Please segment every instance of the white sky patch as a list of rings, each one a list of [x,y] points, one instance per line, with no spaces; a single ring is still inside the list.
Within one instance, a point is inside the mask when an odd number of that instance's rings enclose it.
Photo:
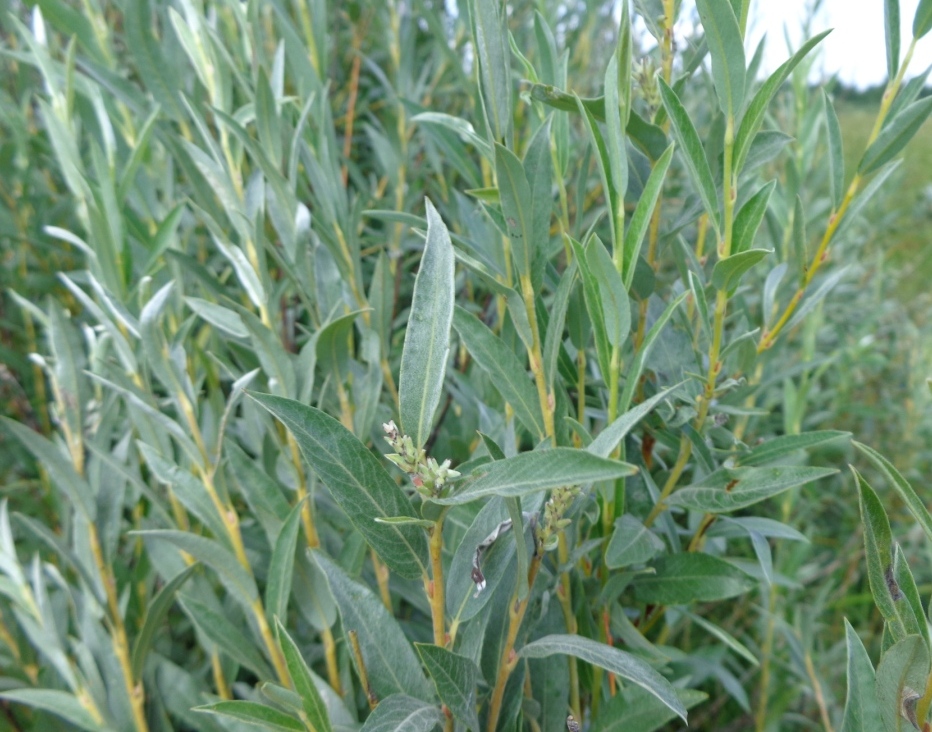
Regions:
[[[886,60],[883,0],[824,0],[811,25],[810,36],[832,27],[833,31],[820,45],[821,53],[813,72],[824,78],[837,74],[843,83],[862,88],[886,82]],[[762,36],[766,33],[767,41],[763,67],[771,72],[789,56],[784,34],[786,28],[794,51],[802,41],[802,24],[812,0],[753,0],[750,13],[752,24],[748,31],[748,55],[752,54]],[[919,41],[909,67],[908,76],[914,76],[932,65],[932,32]],[[918,0],[900,0],[901,30],[901,61],[912,39],[912,23]]]

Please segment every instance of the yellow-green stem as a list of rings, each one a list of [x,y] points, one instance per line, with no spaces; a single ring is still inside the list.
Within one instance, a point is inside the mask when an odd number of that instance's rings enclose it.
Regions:
[[[575,635],[578,630],[576,618],[572,608],[571,593],[571,580],[569,568],[569,550],[565,532],[561,531],[558,537],[558,559],[561,566],[567,568],[560,575],[560,589],[558,595],[568,634]],[[577,658],[569,655],[570,704],[571,710],[576,719],[583,719],[581,714]]]
[[[509,626],[502,654],[499,662],[497,675],[490,702],[487,727],[488,732],[496,732],[502,704],[506,683],[517,662],[517,656],[514,652],[514,647],[518,631],[526,611],[530,595],[530,591],[524,600],[518,600],[516,593],[509,605]],[[528,579],[529,588],[533,587],[534,581],[538,572],[542,557],[536,551],[529,566]]]
[[[828,248],[831,241],[859,189],[863,179],[860,173],[856,173],[848,187],[844,197],[837,211],[833,210],[830,215],[828,224],[815,254],[806,270],[799,286],[778,320],[773,327],[762,334],[757,350],[759,354],[771,347],[795,311],[818,270],[827,258]],[[916,46],[916,39],[913,38],[898,74],[890,83],[884,93],[872,131],[865,146],[865,152],[878,137],[898,91]]]
[[[352,652],[355,659],[358,675],[369,705],[370,710],[374,710],[379,701],[372,688],[369,681],[367,669],[358,639],[358,634],[356,630],[349,630],[348,635]]]
[[[445,647],[446,643],[445,612],[445,597],[442,555],[443,543],[442,534],[445,513],[442,513],[430,531],[429,549],[431,562],[431,577],[429,581],[425,576],[425,589],[431,608],[434,642],[436,646]]]

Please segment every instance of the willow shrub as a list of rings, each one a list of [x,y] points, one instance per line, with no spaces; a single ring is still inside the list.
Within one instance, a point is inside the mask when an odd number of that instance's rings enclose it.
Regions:
[[[920,1],[911,42],[901,55],[897,1],[886,1],[889,82],[857,171],[848,171],[831,97],[806,82],[824,32],[808,39],[772,75],[761,75],[762,48],[746,52],[750,0],[625,3],[538,3],[540,12],[491,0],[445,4],[300,1],[43,0],[4,19],[8,142],[6,159],[25,202],[11,225],[26,242],[38,228],[57,256],[35,265],[17,243],[23,273],[61,269],[54,287],[23,278],[12,284],[37,369],[32,400],[50,415],[44,436],[20,417],[5,424],[41,469],[30,501],[18,494],[0,508],[3,698],[10,728],[282,730],[580,729],[654,730],[688,714],[698,728],[780,729],[802,715],[838,722],[843,706],[821,682],[823,663],[801,639],[780,597],[792,590],[805,536],[788,524],[802,485],[837,493],[847,432],[806,428],[807,392],[833,357],[814,336],[865,232],[862,214],[892,176],[897,156],[931,111],[920,78],[904,82],[913,48],[932,26],[932,2]],[[847,731],[924,724],[930,701],[928,631],[921,604],[871,491],[860,483],[868,531],[868,574],[887,624],[885,663],[902,675],[878,675],[852,630]],[[697,11],[701,26],[682,38],[676,21]]]

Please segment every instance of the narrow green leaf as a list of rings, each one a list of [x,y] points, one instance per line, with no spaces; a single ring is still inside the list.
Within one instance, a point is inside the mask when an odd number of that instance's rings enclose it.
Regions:
[[[915,14],[912,28],[914,39],[918,40],[927,34],[932,28],[932,0],[919,0]]]
[[[751,249],[758,230],[768,207],[771,195],[776,185],[776,180],[772,180],[760,188],[741,208],[735,217],[733,235],[733,246],[732,251],[733,255],[739,254]]]
[[[743,276],[753,267],[774,251],[770,249],[750,249],[727,257],[718,261],[713,269],[712,278],[712,283],[715,288],[730,293],[734,292]]]
[[[168,612],[175,600],[175,594],[191,575],[198,565],[192,564],[180,572],[163,586],[148,605],[142,627],[135,640],[132,651],[132,674],[134,679],[141,678],[145,661],[156,633],[162,627]]]
[[[96,509],[92,489],[74,468],[72,464],[54,444],[37,432],[22,424],[7,417],[0,417],[0,423],[27,448],[48,473],[55,485],[65,493],[77,511],[89,521],[93,521],[96,514]]]
[[[437,499],[437,503],[448,504],[467,503],[486,496],[514,497],[565,485],[585,485],[589,483],[629,476],[637,472],[637,467],[619,461],[602,458],[587,452],[570,448],[559,447],[551,449],[521,453],[510,458],[489,463],[478,468],[455,488],[453,495],[442,499]]]
[[[401,526],[402,525],[410,525],[419,526],[423,528],[431,528],[435,526],[435,522],[429,520],[404,516],[399,516],[395,517],[376,517],[374,520],[378,523]]]
[[[206,638],[232,660],[263,679],[273,678],[273,672],[258,650],[259,646],[254,639],[244,634],[242,624],[232,622],[227,615],[189,596],[182,595],[179,599],[180,605]]]
[[[495,169],[501,203],[502,213],[511,244],[516,273],[520,277],[530,277],[534,260],[533,217],[531,190],[523,166],[517,156],[501,144],[495,143]]]
[[[206,321],[227,334],[237,338],[245,338],[249,336],[249,332],[243,322],[241,317],[235,312],[227,308],[197,297],[185,297],[186,304],[198,315]]]
[[[672,123],[672,130],[678,149],[682,155],[692,182],[716,231],[720,229],[721,214],[715,184],[701,140],[685,108],[677,95],[663,80],[659,79],[660,91],[664,106]]]
[[[440,216],[429,199],[425,199],[428,227],[426,243],[415,283],[410,316],[406,330],[400,370],[399,403],[402,430],[413,439],[416,450],[423,447],[431,432],[433,420],[442,393],[448,352],[450,347],[450,327],[452,322],[454,299],[454,254],[448,231]]]
[[[734,168],[738,173],[743,169],[750,147],[762,124],[768,108],[774,96],[792,71],[809,53],[813,48],[832,31],[827,30],[806,41],[795,54],[778,68],[761,86],[749,104],[742,118],[736,137],[734,159]]]
[[[480,321],[465,310],[457,306],[454,310],[453,325],[462,339],[467,349],[479,366],[487,373],[502,396],[513,408],[517,417],[531,433],[539,439],[544,439],[545,433],[537,394],[524,366],[520,362],[514,352],[505,345],[502,340]]]
[[[759,666],[759,662],[756,656],[743,644],[722,628],[700,616],[686,610],[685,614],[689,619],[718,639],[754,666]]]
[[[433,681],[440,699],[450,710],[456,719],[475,732],[479,731],[476,696],[476,686],[480,673],[474,661],[435,645],[416,643],[415,647]]]
[[[625,100],[619,97],[619,75],[617,50],[608,63],[604,76],[606,134],[605,138],[608,166],[607,173],[611,180],[611,189],[616,193],[611,202],[610,215],[616,223],[612,228],[612,247],[615,252],[622,250],[624,219],[624,196],[628,186],[628,162],[624,131],[628,110]],[[626,81],[630,85],[630,76]],[[625,34],[622,27],[621,35]]]
[[[900,50],[901,43],[900,32],[900,9],[899,0],[884,0],[884,15],[885,41],[887,68],[887,78],[892,79],[896,77],[899,70]]]
[[[639,350],[635,356],[630,367],[625,375],[625,387],[619,400],[619,411],[627,411],[639,382],[647,358],[651,352],[655,342],[677,308],[686,298],[689,293],[685,291],[669,302],[664,310],[649,329]]]
[[[894,561],[893,576],[902,596],[901,600],[895,602],[896,609],[905,631],[909,635],[915,634],[921,636],[928,648],[930,644],[929,630],[916,582],[901,548],[898,543],[894,543]]]
[[[433,700],[433,692],[427,679],[424,675],[414,650],[395,618],[388,612],[379,598],[365,586],[349,578],[342,569],[320,551],[314,551],[313,557],[324,573],[339,610],[344,632],[356,631],[372,689],[381,700],[380,706],[385,703],[385,698],[393,694],[408,693],[422,700]]]
[[[605,324],[604,315],[598,280],[589,266],[585,248],[575,239],[568,237],[574,252],[575,261],[578,266],[583,289],[586,311],[589,316],[596,348],[597,359],[602,373],[610,373],[610,346]]]
[[[616,231],[618,225],[623,222],[617,214],[621,209],[620,198],[624,196],[624,191],[616,190],[611,154],[594,116],[578,97],[575,97],[579,112],[582,116],[587,128],[592,146],[596,153],[596,160],[604,192],[612,240],[613,244],[621,240],[621,232]],[[603,107],[603,117],[605,116]]]
[[[631,331],[631,315],[629,299],[620,275],[616,269],[612,258],[599,238],[594,235],[586,249],[588,270],[592,272],[598,285],[599,297],[602,307],[607,337],[610,345],[614,348],[621,348]]]
[[[403,694],[395,694],[382,700],[366,720],[359,732],[430,732],[442,724],[443,716],[439,708],[435,705],[430,704]]]
[[[713,601],[727,599],[745,593],[756,584],[749,576],[732,564],[720,558],[701,553],[684,553],[660,557],[653,564],[656,574],[638,576],[632,584],[636,601],[647,604],[681,605],[699,601]]]
[[[550,316],[545,335],[543,353],[544,369],[547,381],[548,391],[552,390],[556,375],[558,358],[563,341],[567,310],[572,292],[576,281],[577,267],[575,259],[563,272],[558,286],[549,309]]]
[[[524,523],[521,508],[520,498],[516,497],[505,498],[505,502],[513,528],[512,534],[516,545],[517,569],[517,593],[518,599],[523,601],[528,595],[529,591],[528,573],[529,561],[527,547],[523,531]]]
[[[290,511],[276,539],[268,568],[264,602],[267,615],[270,619],[286,617],[289,597],[291,593],[292,581],[299,528],[301,524],[301,515],[305,499],[297,502]]]
[[[932,519],[925,503],[897,469],[884,457],[870,447],[855,441],[854,446],[871,460],[874,465],[879,469],[890,484],[898,493],[917,522],[923,529],[928,539],[932,540]]]
[[[276,622],[279,642],[294,689],[301,698],[303,710],[313,732],[331,732],[331,723],[324,703],[315,685],[308,667],[296,643],[287,632],[281,621],[277,618]]]
[[[250,571],[244,568],[237,560],[231,551],[214,540],[188,532],[171,530],[147,530],[131,532],[146,539],[155,539],[167,541],[205,564],[215,571],[221,581],[231,594],[235,596],[247,612],[251,612],[254,603],[259,597],[255,581]]]
[[[47,711],[88,732],[99,732],[109,729],[95,720],[75,696],[67,692],[49,689],[41,689],[23,688],[0,692],[0,699],[20,703],[38,709]]]
[[[767,440],[748,454],[738,459],[742,466],[751,466],[764,465],[773,461],[802,449],[808,449],[844,438],[850,438],[851,434],[843,431],[829,430],[814,431],[797,434],[784,435]]]
[[[638,260],[642,244],[663,186],[664,179],[672,159],[675,145],[671,143],[656,162],[642,191],[624,238],[624,264],[623,269],[625,290],[630,291],[634,276],[635,264]]]
[[[914,102],[904,109],[891,121],[886,125],[865,153],[863,158],[858,168],[858,172],[864,176],[876,170],[899,153],[920,129],[932,111],[932,98],[927,97]]]
[[[890,732],[913,732],[924,724],[924,720],[915,720],[915,695],[921,695],[925,688],[930,669],[929,652],[922,638],[917,635],[909,635],[900,640],[884,653],[876,670],[876,687],[880,710],[880,715],[884,723],[884,728]]]
[[[370,451],[351,433],[336,420],[318,409],[291,400],[264,394],[249,393],[252,397],[286,425],[295,437],[306,460],[329,489],[335,501],[339,504],[355,527],[392,570],[405,577],[416,578],[426,574],[427,544],[422,530],[414,526],[397,526],[375,523],[375,517],[417,516],[411,502]]]
[[[586,449],[593,454],[606,458],[608,457],[637,423],[653,410],[660,402],[667,398],[682,385],[678,384],[664,390],[644,401],[620,416],[609,425],[605,427]]]
[[[267,730],[287,732],[305,732],[306,728],[302,722],[272,707],[255,702],[236,700],[230,700],[193,708],[193,711],[201,712],[229,718]]]
[[[535,132],[528,145],[523,162],[524,172],[529,188],[531,210],[529,250],[533,261],[532,278],[536,288],[539,279],[541,268],[544,263],[550,239],[550,225],[553,203],[553,160],[551,152],[551,126],[549,117]]]
[[[869,583],[875,603],[886,621],[895,640],[899,640],[905,635],[897,614],[895,602],[902,600],[902,594],[894,581],[892,545],[892,537],[888,518],[882,504],[873,489],[864,479],[857,470],[851,467],[858,488],[861,519],[864,530],[864,539]]]
[[[676,714],[655,697],[639,687],[628,687],[621,690],[604,703],[599,713],[592,721],[592,732],[655,732],[675,718]],[[706,699],[708,694],[692,689],[676,689],[677,696],[685,708],[690,709]]]
[[[578,635],[550,635],[524,646],[518,655],[525,658],[541,658],[556,654],[569,655],[605,669],[641,688],[650,693],[685,721],[687,717],[686,709],[670,683],[641,659],[618,649]]]
[[[833,104],[827,93],[823,89],[823,102],[825,114],[828,145],[829,169],[833,207],[836,211],[844,194],[843,190],[845,173],[844,166],[843,142],[838,118]]]
[[[469,6],[476,52],[478,59],[482,105],[493,141],[497,143],[510,142],[512,137],[512,98],[510,68],[510,55],[504,6],[496,0],[471,0]]]
[[[136,445],[146,464],[159,482],[171,488],[174,495],[183,506],[207,528],[212,532],[217,539],[230,549],[228,532],[224,518],[213,501],[203,482],[186,470],[162,457],[152,446],[137,440]]]
[[[658,536],[648,529],[635,517],[629,514],[625,514],[614,522],[614,530],[605,552],[605,565],[611,569],[616,569],[647,562],[663,550],[665,546],[663,542]]]
[[[840,732],[873,732],[884,729],[877,697],[876,680],[874,668],[861,640],[846,618],[844,621],[846,634],[847,658],[847,693],[843,719]]]
[[[715,0],[697,0],[697,8],[711,56],[713,81],[722,111],[728,117],[737,117],[741,111],[744,103],[746,64],[741,30],[731,4]]]
[[[790,488],[805,484],[837,473],[837,469],[800,466],[722,468],[704,479],[701,483],[683,488],[675,492],[667,501],[667,506],[676,506],[707,513],[729,513],[770,498]]]
[[[492,147],[476,133],[474,127],[468,120],[448,114],[437,112],[422,112],[411,117],[410,121],[414,123],[423,123],[439,125],[457,134],[462,141],[472,145],[481,153],[483,157],[492,162],[493,158]]]

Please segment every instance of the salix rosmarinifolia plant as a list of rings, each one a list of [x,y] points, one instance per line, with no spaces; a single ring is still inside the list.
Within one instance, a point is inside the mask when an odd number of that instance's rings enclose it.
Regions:
[[[750,1],[696,0],[701,32],[676,39],[677,20],[695,8],[678,2],[593,3],[531,11],[494,0],[463,0],[453,14],[427,3],[220,2],[88,3],[83,15],[56,1],[6,19],[5,59],[37,78],[36,110],[70,215],[44,231],[86,267],[59,274],[66,296],[45,305],[17,298],[48,341],[36,363],[48,381],[54,431],[6,422],[54,484],[57,526],[0,509],[0,636],[12,657],[5,699],[85,729],[238,729],[241,722],[269,729],[488,729],[660,728],[716,692],[698,726],[751,713],[741,679],[760,666],[753,719],[758,730],[781,725],[785,709],[819,715],[828,726],[835,711],[807,652],[800,675],[813,693],[774,709],[778,588],[789,584],[770,542],[804,540],[788,523],[799,486],[837,487],[834,469],[806,464],[847,437],[837,430],[806,430],[804,384],[784,401],[780,430],[764,413],[797,350],[811,362],[819,307],[845,274],[830,256],[890,176],[897,155],[932,110],[919,78],[905,82],[912,51],[932,25],[932,2],[920,1],[908,50],[900,54],[898,3],[886,1],[889,82],[859,168],[849,180],[832,100],[809,89],[807,80],[822,33],[809,38],[773,74],[761,75],[762,49],[745,55]],[[891,598],[907,653],[926,626]],[[904,699],[921,724],[929,707],[926,677]],[[893,564],[897,592],[911,599],[903,563]],[[872,589],[885,574],[883,557],[868,563]],[[20,542],[42,551],[25,567]],[[636,13],[650,38],[631,34]]]

